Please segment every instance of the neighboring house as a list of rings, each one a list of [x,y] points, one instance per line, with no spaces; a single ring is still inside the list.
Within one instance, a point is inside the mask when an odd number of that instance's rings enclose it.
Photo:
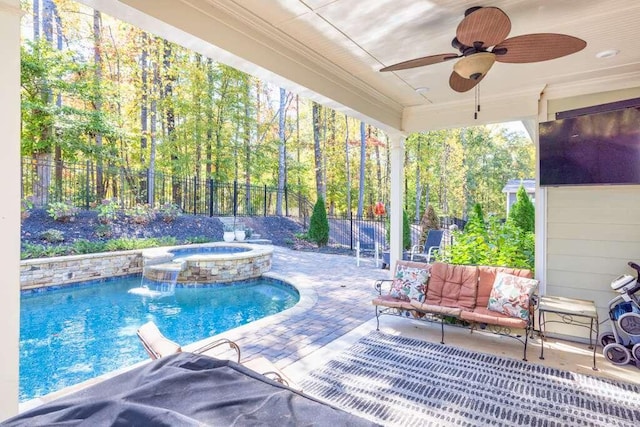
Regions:
[[[518,190],[521,185],[523,185],[527,193],[534,204],[535,204],[535,179],[513,179],[509,180],[503,189],[502,192],[506,194],[506,216],[508,216],[510,211],[511,206],[515,203]]]

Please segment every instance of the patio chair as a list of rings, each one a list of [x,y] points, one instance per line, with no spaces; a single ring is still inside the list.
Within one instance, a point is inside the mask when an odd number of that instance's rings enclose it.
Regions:
[[[172,354],[182,352],[181,346],[163,335],[153,321],[149,321],[140,327],[137,331],[137,335],[141,342],[145,350],[152,360]],[[241,354],[239,346],[233,341],[226,339],[219,339],[190,352],[200,354],[219,346],[226,344],[237,353],[237,362],[240,363]]]
[[[414,245],[411,250],[410,255],[410,261],[424,260],[425,262],[430,263],[434,258],[436,253],[440,248],[445,230],[438,230],[432,229],[428,231],[426,240],[424,245]]]
[[[376,268],[379,266],[381,249],[380,250],[380,245],[377,239],[377,231],[375,227],[371,225],[362,225],[359,229],[356,244],[356,265],[360,267],[360,259],[362,254],[366,252],[373,253]]]
[[[155,360],[168,355],[179,353],[183,351],[180,345],[165,337],[160,331],[154,322],[149,321],[137,330],[137,335],[141,342],[145,350],[152,360]],[[270,379],[290,387],[298,389],[292,386],[293,383],[266,358],[259,356],[243,362],[242,365],[265,376]],[[189,352],[196,354],[201,354],[221,345],[227,345],[236,352],[237,356],[236,362],[240,364],[241,352],[239,346],[234,342],[229,339],[221,338]]]

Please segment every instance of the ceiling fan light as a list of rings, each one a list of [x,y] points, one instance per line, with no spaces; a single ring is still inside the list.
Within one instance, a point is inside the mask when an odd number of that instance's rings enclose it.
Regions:
[[[453,68],[456,73],[465,79],[476,80],[480,78],[486,74],[495,62],[495,54],[488,52],[479,52],[462,58],[455,63]]]

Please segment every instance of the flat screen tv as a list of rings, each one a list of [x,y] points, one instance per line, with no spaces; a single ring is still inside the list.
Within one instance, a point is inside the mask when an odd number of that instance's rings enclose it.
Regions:
[[[593,114],[583,115],[539,124],[540,186],[587,185],[634,184],[640,184],[640,106]]]

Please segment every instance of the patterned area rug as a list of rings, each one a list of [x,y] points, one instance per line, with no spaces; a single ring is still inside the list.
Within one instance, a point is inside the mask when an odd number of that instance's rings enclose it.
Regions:
[[[483,426],[490,425],[527,426],[640,426],[640,385],[611,381],[505,358],[377,332],[373,332],[308,377],[300,385],[305,392],[368,419],[387,426],[434,425],[452,425]]]

